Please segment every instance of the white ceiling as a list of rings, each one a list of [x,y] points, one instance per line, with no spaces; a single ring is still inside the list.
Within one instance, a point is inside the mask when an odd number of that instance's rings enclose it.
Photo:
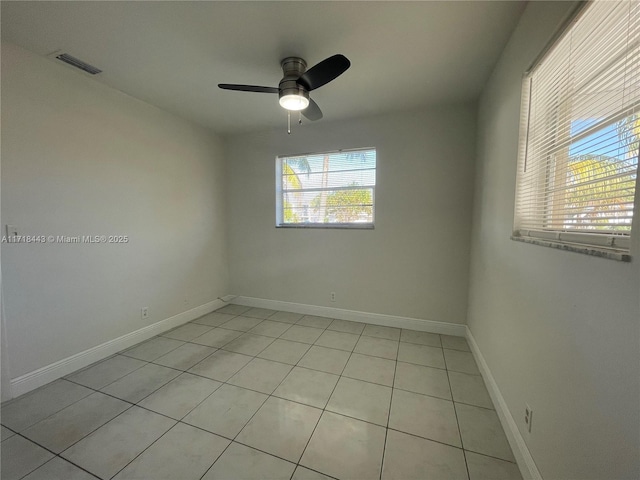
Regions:
[[[322,121],[416,108],[423,105],[465,101],[477,98],[524,7],[522,1],[378,2],[315,2],[309,1],[211,2],[150,2],[41,2],[2,2],[2,40],[14,43],[43,56],[61,50],[103,69],[95,79],[133,96],[222,133],[252,130],[285,123],[286,113],[278,104],[276,95],[223,91],[217,88],[217,83],[240,83],[276,87],[282,75],[279,61],[286,56],[302,56],[310,66],[335,53],[342,53],[352,61],[352,67],[339,78],[311,93],[326,115]]]

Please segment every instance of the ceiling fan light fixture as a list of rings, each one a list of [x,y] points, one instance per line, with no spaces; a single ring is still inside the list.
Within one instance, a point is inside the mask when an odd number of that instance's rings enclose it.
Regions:
[[[309,99],[303,95],[297,94],[287,94],[289,95],[284,95],[279,98],[279,104],[284,108],[288,110],[294,111],[298,111],[303,110],[307,108],[309,104]]]
[[[309,96],[309,92],[329,83],[342,74],[350,67],[351,63],[344,55],[336,54],[324,60],[307,70],[305,61],[299,57],[287,57],[280,62],[284,75],[277,88],[253,85],[235,84],[218,84],[219,88],[226,90],[278,94],[280,106],[287,110],[290,123],[291,112],[301,112],[299,119],[300,124],[302,115],[312,121],[319,120],[324,117],[319,107]]]

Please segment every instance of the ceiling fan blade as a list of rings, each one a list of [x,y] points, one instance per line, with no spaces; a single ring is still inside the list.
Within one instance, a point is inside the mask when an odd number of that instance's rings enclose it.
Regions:
[[[279,93],[279,89],[275,87],[269,87],[248,85],[230,84],[218,84],[218,87],[222,89],[240,91],[252,92],[265,93]]]
[[[304,87],[307,91],[311,91],[320,87],[333,80],[346,71],[351,65],[350,61],[344,56],[340,54],[336,54],[324,60],[312,67],[299,77],[297,81],[298,84]]]
[[[309,104],[306,109],[302,110],[302,114],[309,120],[313,121],[320,120],[323,116],[322,112],[316,102],[309,98]]]

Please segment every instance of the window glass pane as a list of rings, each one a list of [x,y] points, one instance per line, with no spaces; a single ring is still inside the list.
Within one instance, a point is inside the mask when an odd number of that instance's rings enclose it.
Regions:
[[[563,227],[567,229],[600,232],[630,232],[633,214],[635,187],[638,162],[638,137],[640,133],[640,115],[632,115],[620,121],[602,128],[572,143],[569,149],[568,168],[566,181],[567,187],[563,206]],[[582,129],[583,122],[577,120],[571,128]]]
[[[277,158],[281,172],[279,191],[281,205],[277,221],[278,225],[310,225],[338,224],[371,225],[374,221],[374,207],[376,172],[376,149],[359,149],[353,150]]]

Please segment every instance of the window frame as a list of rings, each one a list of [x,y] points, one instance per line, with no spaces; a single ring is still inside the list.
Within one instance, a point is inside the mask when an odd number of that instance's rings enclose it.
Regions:
[[[342,149],[294,154],[277,155],[275,159],[276,199],[275,205],[276,209],[276,228],[313,229],[344,229],[371,230],[375,229],[376,201],[376,193],[378,162],[377,147],[360,147],[354,148]],[[372,222],[345,222],[321,223],[317,222],[299,223],[284,223],[283,183],[282,162],[286,158],[339,154],[351,152],[359,152],[362,151],[374,151],[376,156],[375,172],[376,178],[374,186],[363,186],[362,189],[371,189],[372,215]],[[328,188],[324,191],[347,190],[357,190],[357,188],[341,187],[335,188]],[[323,191],[319,188],[317,189],[305,189],[308,191]]]
[[[572,29],[593,2],[582,2],[569,15],[565,22],[523,76],[521,93],[520,126],[513,227],[511,239],[518,241],[582,253],[623,261],[630,261],[631,236],[638,227],[637,211],[632,217],[628,232],[614,233],[610,231],[601,233],[561,228],[555,226],[545,227],[548,218],[543,218],[539,227],[534,228],[522,226],[522,220],[527,216],[521,214],[521,209],[529,205],[525,202],[521,202],[520,191],[525,184],[523,178],[527,169],[531,114],[533,99],[532,88],[533,74],[537,68]],[[552,133],[554,147],[548,150],[547,159],[552,155],[559,159],[546,160],[545,168],[538,168],[545,160],[536,162],[535,166],[539,169],[528,181],[537,184],[535,190],[544,195],[541,201],[551,206],[549,212],[550,218],[565,211],[566,203],[563,190],[552,192],[539,185],[548,185],[562,179],[562,189],[570,184],[565,180],[570,158],[569,152],[571,144],[575,142],[571,137],[558,139],[558,132],[568,125],[549,126],[560,119],[566,122],[571,118],[561,112],[571,108],[571,102],[575,100],[571,94],[566,94],[552,111],[547,112],[550,118],[549,122],[545,128]],[[638,189],[640,185],[640,164],[636,168],[634,206],[634,212],[638,207]],[[612,119],[609,123],[600,124],[597,128],[605,128],[616,123]],[[640,150],[635,161],[640,163]],[[556,204],[561,206],[555,211]],[[640,114],[640,110],[636,110],[636,115]],[[528,188],[532,188],[530,182]]]

